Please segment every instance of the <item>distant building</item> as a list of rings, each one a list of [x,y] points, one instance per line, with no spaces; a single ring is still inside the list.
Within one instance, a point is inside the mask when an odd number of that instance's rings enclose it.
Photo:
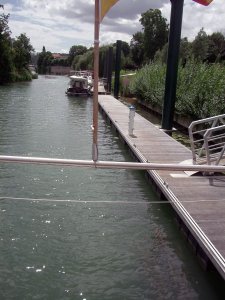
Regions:
[[[53,58],[56,59],[65,59],[66,60],[69,56],[69,54],[61,53],[52,53]]]
[[[67,62],[66,61],[69,56],[69,54],[61,53],[52,53],[53,58],[52,65],[50,68],[50,74],[55,75],[69,75],[71,70],[71,67],[69,66],[67,66]],[[65,64],[61,61],[64,61],[65,59]]]
[[[70,75],[71,69],[71,67],[67,66],[51,66],[50,69],[50,74],[53,75]]]

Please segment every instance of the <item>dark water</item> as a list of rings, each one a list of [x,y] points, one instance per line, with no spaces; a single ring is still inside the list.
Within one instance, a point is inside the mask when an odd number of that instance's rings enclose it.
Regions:
[[[161,204],[145,180],[141,172],[118,170],[100,170],[66,167],[6,164],[0,164],[0,299],[84,299],[88,300],[147,299],[224,299],[210,276],[203,272],[175,226],[172,213],[167,204]],[[50,78],[41,77],[33,82],[15,84],[0,88],[0,154],[11,155],[23,155],[49,157],[83,159],[91,159],[91,149],[92,99],[70,99],[63,94],[68,80],[62,77]],[[120,161],[131,160],[124,148],[103,119],[99,115],[99,143],[100,159]]]

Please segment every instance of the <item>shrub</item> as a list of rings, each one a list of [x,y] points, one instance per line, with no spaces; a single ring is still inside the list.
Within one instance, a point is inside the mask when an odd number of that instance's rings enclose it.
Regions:
[[[197,63],[194,61],[189,61],[184,68],[180,66],[178,72],[177,88],[175,108],[177,113],[190,116],[194,119],[199,119],[221,114],[225,114],[225,69],[223,65],[219,64],[213,64]],[[156,104],[162,108],[163,104],[165,83],[166,66],[158,64],[151,64],[144,67],[138,71],[129,85],[130,91],[141,101],[147,102],[154,106]]]
[[[215,64],[209,65],[210,64],[197,63],[193,61],[187,63],[185,68],[179,68],[179,71],[177,88],[176,111],[179,113],[192,116],[194,118],[198,119],[225,113],[225,71],[223,66],[219,64]]]
[[[165,84],[165,73],[166,69],[164,65],[156,64],[151,64],[145,66],[136,73],[136,75],[131,81],[129,88],[132,94],[133,94],[137,97],[142,101],[148,102],[154,105],[156,104],[162,107]]]
[[[13,82],[20,81],[30,81],[32,80],[32,76],[30,71],[28,69],[24,68],[22,69],[18,72],[19,71],[14,70],[13,75],[12,73]]]

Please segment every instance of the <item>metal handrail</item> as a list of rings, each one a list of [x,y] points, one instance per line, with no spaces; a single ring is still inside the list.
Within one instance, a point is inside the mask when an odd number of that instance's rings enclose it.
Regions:
[[[208,129],[204,135],[204,143],[206,151],[207,164],[209,165],[213,162],[215,162],[215,165],[218,165],[223,157],[225,157],[224,155],[225,151],[225,125],[221,125],[223,126],[219,126],[212,128]],[[217,132],[221,132],[221,131],[224,133],[216,135]],[[210,142],[214,142],[213,145],[210,146]],[[216,142],[219,138],[219,142],[220,143]],[[213,152],[213,150],[218,150],[215,152]]]
[[[60,166],[64,166],[83,167],[101,169],[122,169],[145,170],[151,170],[174,171],[191,171],[214,172],[225,172],[225,166],[217,165],[200,165],[180,164],[174,163],[176,164],[162,164],[158,163],[136,162],[128,162],[106,161],[80,160],[55,158],[37,157],[12,156],[6,155],[0,155],[0,163],[8,163],[31,164],[43,165]]]
[[[213,161],[217,165],[221,163],[222,159],[225,158],[225,114],[216,116],[195,121],[191,123],[188,129],[193,160],[193,164],[206,164],[210,165]]]

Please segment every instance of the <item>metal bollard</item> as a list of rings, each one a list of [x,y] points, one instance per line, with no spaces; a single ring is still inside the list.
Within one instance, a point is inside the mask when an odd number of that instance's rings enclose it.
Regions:
[[[133,105],[132,105],[128,108],[130,109],[129,114],[129,127],[128,132],[131,137],[133,135],[134,125],[135,108]]]

